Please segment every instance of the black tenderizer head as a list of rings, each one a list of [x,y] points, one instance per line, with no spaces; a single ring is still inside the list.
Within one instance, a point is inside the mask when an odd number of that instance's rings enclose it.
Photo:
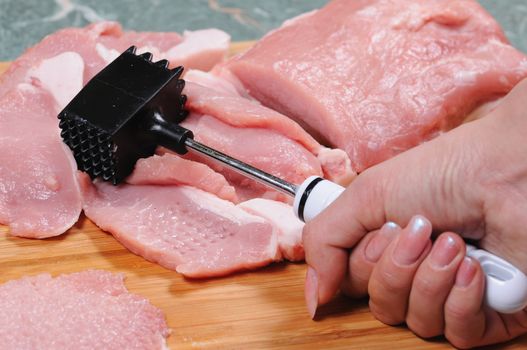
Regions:
[[[151,156],[159,144],[165,144],[169,132],[169,147],[180,153],[186,152],[183,142],[188,137],[192,137],[191,132],[176,125],[186,117],[187,112],[184,108],[186,97],[182,93],[185,83],[180,77],[183,71],[183,66],[168,70],[168,61],[164,60],[152,63],[150,53],[135,55],[136,49],[133,45],[94,77],[59,114],[61,133],[63,140],[72,150],[79,169],[86,172],[93,178],[99,177],[116,185],[132,172],[137,159]]]

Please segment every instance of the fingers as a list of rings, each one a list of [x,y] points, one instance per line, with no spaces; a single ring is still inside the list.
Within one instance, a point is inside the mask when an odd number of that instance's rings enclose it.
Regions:
[[[464,227],[465,223],[480,222],[481,213],[473,208],[481,207],[465,187],[458,188],[459,184],[468,182],[459,177],[468,173],[462,166],[467,163],[465,157],[472,160],[471,147],[465,152],[456,152],[461,147],[450,137],[440,137],[369,169],[360,174],[337,200],[304,227],[303,240],[307,263],[316,273],[318,279],[317,304],[323,304],[329,301],[338,290],[346,276],[348,265],[348,250],[356,245],[367,233],[378,229],[389,220],[406,224],[415,213],[422,213],[436,224],[438,229],[449,230]]]
[[[339,289],[347,273],[348,261],[348,249],[352,247],[368,232],[380,228],[385,222],[382,206],[383,200],[381,196],[382,180],[376,181],[370,181],[371,177],[358,177],[348,189],[323,212],[305,226],[303,232],[303,242],[307,263],[312,269],[311,275],[316,277],[316,292],[305,289],[306,301],[310,310],[320,304],[327,303]],[[309,283],[309,288],[315,288],[314,283]],[[375,211],[371,208],[380,208]]]
[[[346,276],[348,265],[348,250],[353,247],[369,232],[379,229],[388,220],[400,223],[408,222],[415,213],[421,213],[431,220],[438,230],[462,232],[464,234],[472,234],[472,238],[481,238],[482,206],[482,193],[486,190],[474,182],[479,174],[478,167],[473,164],[481,161],[480,151],[484,144],[480,135],[490,134],[489,126],[474,123],[452,131],[368,169],[360,174],[337,200],[304,227],[303,240],[307,264],[312,267],[317,277],[317,299],[314,304],[322,304],[328,302],[338,290]],[[464,186],[468,182],[475,186]],[[316,294],[310,292],[311,297]]]
[[[446,301],[444,309],[445,315],[445,336],[453,345],[459,348],[469,348],[504,342],[527,333],[527,309],[514,314],[504,315],[489,309],[484,305],[485,276],[481,267],[478,262],[471,258],[465,257],[457,272],[455,283]]]
[[[349,265],[347,274],[341,287],[341,291],[352,297],[362,297],[367,295],[368,289],[368,284],[374,267],[386,249],[401,230],[399,226],[392,222],[388,222],[378,231],[371,232],[365,236],[351,252],[349,260]]]
[[[410,222],[406,228],[401,231],[385,252],[373,270],[368,288],[370,299],[370,310],[378,320],[387,324],[394,325],[399,324],[405,321],[408,302],[414,276],[419,266],[429,252],[431,247],[430,237],[432,232],[432,228],[430,222],[422,216],[415,216]]]
[[[486,326],[486,316],[483,309],[484,281],[483,271],[477,262],[471,258],[466,257],[459,268],[456,277],[455,284],[447,298],[444,310],[445,312],[445,335],[452,344],[457,347],[463,348],[474,347],[484,337]]]
[[[465,256],[465,245],[462,239],[457,234],[451,233],[444,233],[436,240],[430,253],[419,267],[414,278],[409,299],[409,304],[406,319],[406,323],[411,330],[418,335],[425,338],[437,336],[443,334],[444,328],[444,306],[451,289],[454,285],[457,271]]]

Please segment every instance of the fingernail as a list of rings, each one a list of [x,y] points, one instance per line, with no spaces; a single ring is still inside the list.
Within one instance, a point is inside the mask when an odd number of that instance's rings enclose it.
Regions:
[[[308,266],[306,275],[305,290],[305,298],[308,311],[310,315],[311,319],[313,319],[316,313],[317,308],[318,304],[318,279],[316,271],[312,267]]]
[[[401,229],[396,223],[392,222],[386,222],[380,230],[376,235],[368,244],[365,250],[365,255],[367,259],[371,262],[377,262],[383,253],[386,248],[400,230]]]
[[[457,255],[459,253],[460,249],[453,238],[449,235],[442,235],[436,242],[432,248],[431,257],[432,264],[439,268],[443,268],[451,263]]]
[[[410,222],[407,228],[403,230],[396,247],[394,251],[394,258],[396,262],[402,265],[410,265],[416,262],[423,252],[428,243],[431,232],[431,228],[426,219],[420,216],[415,216]]]
[[[469,257],[465,257],[457,273],[455,282],[456,286],[461,287],[466,287],[470,285],[475,276],[477,269],[474,261]]]

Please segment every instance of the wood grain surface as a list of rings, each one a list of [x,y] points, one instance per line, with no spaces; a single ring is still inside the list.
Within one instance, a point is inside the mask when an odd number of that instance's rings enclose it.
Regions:
[[[24,276],[47,272],[53,275],[91,269],[103,269],[126,274],[126,285],[131,292],[144,296],[164,311],[172,333],[168,340],[170,349],[400,349],[447,349],[451,348],[443,338],[425,341],[415,336],[405,327],[389,327],[375,320],[369,312],[366,300],[354,301],[340,296],[319,311],[316,321],[310,320],[304,305],[303,288],[305,264],[279,263],[256,271],[246,272],[223,278],[204,280],[187,280],[177,273],[163,268],[131,253],[120,245],[112,236],[103,232],[87,219],[82,216],[78,223],[66,233],[58,237],[44,240],[21,239],[9,235],[7,227],[0,225],[0,283]],[[527,349],[527,336],[494,349]],[[251,42],[232,44],[232,54],[245,50]],[[0,74],[8,67],[8,63],[0,63]]]

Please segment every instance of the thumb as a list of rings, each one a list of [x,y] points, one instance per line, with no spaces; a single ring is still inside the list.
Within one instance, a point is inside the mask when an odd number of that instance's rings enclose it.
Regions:
[[[330,206],[311,221],[305,225],[303,232],[303,241],[306,257],[306,261],[309,266],[306,283],[306,301],[313,316],[317,305],[327,303],[337,291],[347,272],[348,260],[348,249],[354,246],[367,233],[381,227],[386,221],[386,216],[383,208],[386,194],[383,183],[384,179],[375,172],[367,171],[357,177],[351,185]]]
[[[435,225],[443,230],[457,230],[466,228],[467,223],[478,227],[483,214],[473,208],[481,208],[473,189],[461,184],[470,184],[471,170],[469,166],[479,152],[480,142],[469,137],[471,135],[482,135],[481,130],[475,131],[480,126],[475,122],[460,127],[431,141],[421,145],[367,170],[359,175],[339,198],[304,227],[303,239],[307,262],[310,268],[309,279],[306,284],[306,300],[311,311],[316,309],[316,305],[328,302],[338,290],[347,272],[349,251],[366,233],[378,229],[389,220],[406,227],[412,216],[420,214],[426,217]]]

